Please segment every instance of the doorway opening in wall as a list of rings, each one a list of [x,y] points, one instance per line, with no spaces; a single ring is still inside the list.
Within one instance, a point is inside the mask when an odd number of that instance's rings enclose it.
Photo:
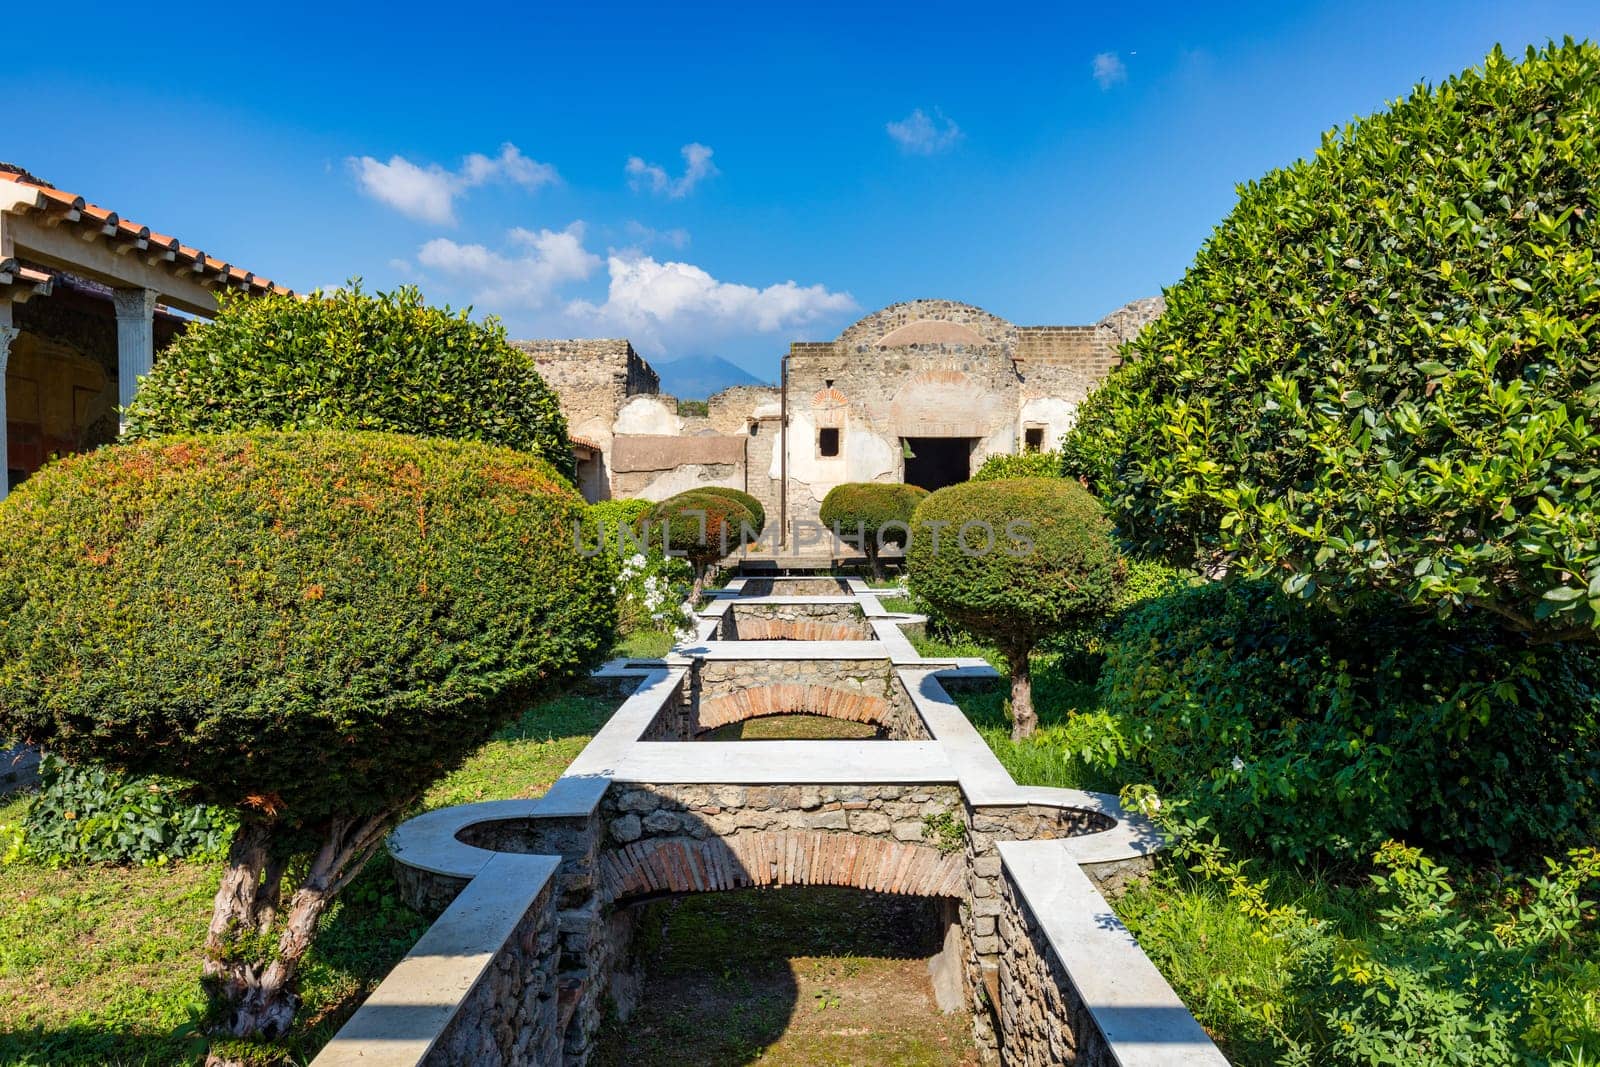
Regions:
[[[932,491],[968,480],[971,474],[970,461],[976,438],[903,438],[903,450],[905,470],[903,481]]]

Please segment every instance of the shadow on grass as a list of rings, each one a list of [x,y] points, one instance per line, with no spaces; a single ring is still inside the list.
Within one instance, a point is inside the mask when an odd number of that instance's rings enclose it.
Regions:
[[[13,1067],[91,1067],[169,1067],[201,1063],[205,1056],[205,1040],[185,1027],[168,1034],[155,1034],[97,1024],[70,1024],[49,1029],[0,1030],[0,1063]]]
[[[934,900],[829,886],[713,892],[649,904],[639,908],[635,951],[644,966],[637,1007],[626,1023],[609,1019],[591,1063],[597,1067],[650,1064],[654,1067],[734,1067],[759,1061],[781,1043],[784,1063],[886,1062],[928,1064],[959,1061],[921,1055],[916,1049],[940,1044],[921,1031],[939,1030],[949,1021],[890,983],[903,983],[908,970],[923,984],[927,973],[919,966],[897,968],[892,961],[922,961],[938,952],[941,932]],[[853,1042],[866,1042],[875,1051],[867,1061]]]

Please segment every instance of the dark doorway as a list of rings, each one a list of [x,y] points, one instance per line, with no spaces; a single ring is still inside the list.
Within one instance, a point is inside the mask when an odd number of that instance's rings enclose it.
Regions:
[[[932,491],[968,480],[970,476],[970,460],[973,438],[904,438],[906,449],[904,482]]]

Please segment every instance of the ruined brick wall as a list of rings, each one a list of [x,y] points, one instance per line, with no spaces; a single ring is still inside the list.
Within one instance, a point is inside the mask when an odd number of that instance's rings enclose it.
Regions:
[[[719,631],[719,640],[742,639],[749,640],[772,639],[762,622],[779,622],[801,625],[795,630],[794,639],[829,640],[875,640],[875,634],[857,604],[742,604],[735,602],[725,611]],[[816,624],[815,636],[807,635],[804,625]]]

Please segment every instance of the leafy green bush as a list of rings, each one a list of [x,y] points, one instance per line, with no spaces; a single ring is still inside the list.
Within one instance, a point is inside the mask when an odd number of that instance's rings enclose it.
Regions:
[[[420,792],[534,700],[597,664],[615,637],[609,559],[580,555],[571,533],[583,503],[552,466],[529,454],[474,443],[326,432],[161,439],[68,458],[40,470],[0,508],[0,735],[22,737],[75,762],[93,761],[129,774],[180,778],[193,798],[230,809],[239,822],[207,944],[206,972],[226,1011],[226,1032],[280,1036],[293,1018],[295,968],[331,899]],[[277,906],[288,860],[310,851],[298,888],[281,917]]]
[[[1205,827],[1165,809],[1156,816],[1171,841],[1171,858],[1151,885],[1119,900],[1117,911],[1208,1029],[1224,1038],[1232,1062],[1289,1064],[1336,1063],[1410,1066],[1544,1064],[1582,1067],[1600,1056],[1600,1029],[1594,1021],[1594,999],[1600,991],[1600,935],[1593,908],[1600,881],[1600,850],[1573,849],[1539,876],[1508,881],[1500,894],[1458,890],[1448,871],[1415,849],[1387,842],[1371,857],[1377,869],[1366,888],[1307,894],[1304,879],[1279,879],[1235,857]],[[1207,941],[1197,952],[1196,933]]]
[[[1188,572],[1174,568],[1160,561],[1124,558],[1124,578],[1113,606],[1108,614],[1066,628],[1057,634],[1042,641],[1040,651],[1058,653],[1062,656],[1061,669],[1071,676],[1092,683],[1100,677],[1109,641],[1134,609],[1150,601],[1172,594],[1185,587],[1194,577]]]
[[[22,855],[54,867],[82,863],[159,864],[183,858],[220,858],[235,827],[226,810],[186,800],[183,783],[168,779],[130,776],[90,764],[78,769],[47,752],[40,764],[41,790],[30,802],[23,822]]]
[[[854,539],[866,557],[873,579],[882,579],[883,573],[879,556],[882,547],[889,545],[904,546],[908,540],[912,515],[917,505],[930,494],[927,490],[909,484],[869,482],[840,484],[829,490],[821,503],[819,517],[824,524],[832,528],[841,539]]]
[[[700,486],[693,492],[713,494],[733,500],[744,506],[754,518],[754,531],[758,535],[764,530],[766,517],[764,507],[756,497],[746,492],[729,487],[719,486]]]
[[[1593,331],[1600,265],[1594,178],[1600,173],[1600,45],[1566,41],[1512,61],[1497,49],[1484,64],[1327,136],[1315,156],[1241,188],[1239,202],[1166,297],[1166,313],[1133,342],[1130,362],[1089,399],[1064,444],[1068,472],[1085,475],[1109,505],[1123,537],[1182,562],[1222,563],[1282,579],[1289,592],[1343,603],[1360,590],[1383,589],[1444,613],[1479,604],[1519,631],[1592,640],[1600,620],[1600,529],[1590,484],[1600,463],[1600,376]]]
[[[1028,736],[1038,724],[1032,703],[1028,655],[1041,640],[1108,613],[1116,601],[1124,570],[1099,504],[1078,484],[1062,479],[1026,478],[957,484],[935,492],[915,508],[907,560],[910,591],[968,631],[995,643],[1005,658],[1012,682],[1012,718],[1016,738]]]
[[[1267,583],[1229,582],[1186,588],[1137,608],[1111,642],[1102,683],[1107,708],[1121,720],[1135,760],[1162,792],[1185,798],[1230,841],[1244,841],[1297,860],[1324,857],[1353,862],[1393,837],[1436,851],[1517,859],[1592,839],[1600,820],[1600,653],[1581,646],[1534,645],[1485,621],[1449,626],[1424,615],[1376,604],[1340,615],[1288,601]]]
[[[1062,458],[1060,452],[1026,452],[1015,454],[998,454],[989,456],[971,477],[972,481],[984,481],[1023,477],[1045,477],[1050,478],[1062,476]]]
[[[141,386],[127,413],[124,440],[143,440],[172,434],[227,433],[248,430],[351,430],[482,441],[536,454],[572,479],[574,462],[558,398],[538,374],[532,357],[509,344],[499,321],[472,322],[467,313],[427,306],[416,287],[403,287],[391,293],[364,294],[358,286],[303,298],[273,295],[246,297],[224,295],[219,313],[212,322],[194,324],[169,346]]]
[[[755,536],[755,516],[739,501],[728,496],[692,490],[656,504],[646,516],[644,522],[651,546],[667,553],[677,553],[688,559],[695,571],[691,597],[697,601],[710,567]]]

